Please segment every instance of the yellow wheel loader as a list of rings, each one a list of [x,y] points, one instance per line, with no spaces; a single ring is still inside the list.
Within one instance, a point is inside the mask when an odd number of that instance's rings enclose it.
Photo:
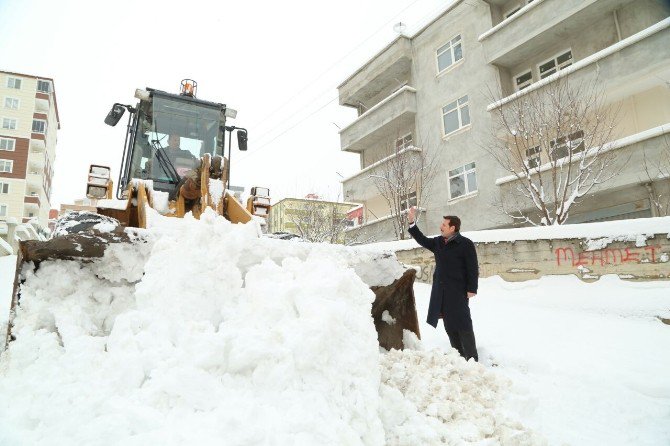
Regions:
[[[105,119],[106,124],[115,126],[127,110],[129,114],[125,145],[115,199],[109,167],[91,164],[88,175],[87,196],[94,203],[95,211],[67,213],[60,218],[49,241],[21,241],[18,255],[13,298],[5,346],[12,340],[12,319],[20,302],[20,275],[24,264],[31,261],[36,269],[41,262],[56,259],[91,261],[102,256],[111,243],[134,243],[132,232],[124,228],[147,228],[147,206],[165,216],[180,218],[190,212],[197,219],[208,206],[233,223],[246,223],[256,218],[263,226],[270,210],[269,189],[254,186],[244,206],[230,191],[230,160],[232,132],[236,132],[239,151],[247,150],[247,130],[226,124],[227,119],[236,117],[237,112],[223,104],[201,100],[196,97],[197,82],[187,79],[182,81],[180,95],[149,88],[136,90],[135,97],[140,101],[134,106],[115,103]],[[380,344],[383,348],[403,348],[403,330],[409,330],[420,336],[413,292],[414,270],[410,269],[391,285],[371,288],[377,296],[371,309]],[[225,157],[225,139],[228,131],[228,157]],[[114,230],[103,229],[106,224]]]

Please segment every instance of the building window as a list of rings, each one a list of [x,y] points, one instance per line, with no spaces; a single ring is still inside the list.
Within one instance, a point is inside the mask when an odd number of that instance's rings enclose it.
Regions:
[[[568,50],[551,59],[538,65],[539,70],[540,78],[543,79],[555,73],[572,65],[573,61],[571,50]]]
[[[0,194],[8,194],[9,192],[9,183],[4,183],[0,182]]]
[[[33,120],[32,128],[32,132],[35,133],[46,133],[46,129],[47,125],[46,121],[42,120]]]
[[[528,169],[533,169],[538,168],[541,164],[541,158],[540,154],[541,152],[541,148],[539,145],[534,147],[529,148],[525,150],[526,159],[525,163]]]
[[[15,98],[7,97],[5,98],[4,107],[6,108],[15,110],[19,108],[19,99]]]
[[[463,58],[461,36],[458,35],[437,50],[437,55],[438,73],[441,72]]]
[[[16,130],[17,126],[17,121],[16,119],[8,118],[3,118],[2,123],[2,128],[8,130]]]
[[[8,206],[6,205],[0,205],[0,217],[6,217],[8,213]]]
[[[0,138],[0,150],[9,151],[14,151],[15,149],[15,139],[9,138]]]
[[[556,160],[567,157],[572,154],[575,154],[583,151],[585,147],[584,144],[584,132],[580,130],[581,131],[574,132],[566,136],[552,140],[550,143],[551,152],[550,153],[552,160],[556,161]]]
[[[468,101],[468,96],[466,95],[442,108],[443,115],[444,135],[447,135],[461,128],[470,124],[469,108]]]
[[[408,148],[413,146],[412,139],[412,134],[410,133],[396,140],[396,151],[400,151]]]
[[[7,88],[17,89],[21,89],[21,85],[22,81],[21,79],[12,77],[8,77],[7,80]]]
[[[13,161],[11,160],[4,160],[0,159],[0,173],[11,173],[13,170]]]
[[[517,76],[515,76],[515,91],[519,91],[531,85],[533,81],[532,74],[530,70],[526,72]]]
[[[401,198],[400,205],[401,211],[404,211],[408,209],[413,206],[417,206],[417,197],[416,192],[412,192],[410,193],[402,196]]]
[[[475,163],[473,162],[449,171],[449,190],[450,198],[454,199],[477,191],[477,184]]]
[[[34,213],[33,212],[29,212],[28,215],[29,219],[30,218],[34,217]]]
[[[49,81],[39,80],[37,82],[37,90],[38,92],[47,93],[47,94],[51,92],[51,84]]]

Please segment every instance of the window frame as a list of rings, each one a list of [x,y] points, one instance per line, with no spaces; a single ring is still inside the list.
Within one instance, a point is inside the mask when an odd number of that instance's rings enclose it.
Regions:
[[[522,0],[518,2],[514,6],[506,10],[503,15],[503,20],[505,20],[510,17],[511,17],[524,7],[531,3],[532,3],[533,0]]]
[[[584,131],[581,129],[576,131],[554,139],[550,140],[550,149],[549,156],[552,161],[556,162],[562,159],[568,158],[585,151],[584,135]],[[565,155],[561,156],[554,156],[554,152],[555,152],[564,148],[566,151]],[[580,139],[582,140],[574,147],[572,147],[572,143]],[[571,142],[570,147],[569,148],[567,142]]]
[[[462,198],[468,196],[475,194],[478,190],[478,183],[476,173],[476,162],[472,161],[459,166],[453,169],[447,171],[447,175],[448,181],[447,181],[449,197],[448,201],[457,200]],[[454,197],[452,196],[451,183],[452,178],[460,177],[462,175],[465,188],[465,192],[461,195]],[[467,177],[469,173],[474,173],[475,179],[475,190],[469,190],[469,186],[468,184]],[[457,173],[453,175],[450,173],[459,169],[463,169],[462,172]],[[472,168],[468,169],[465,168],[470,165],[472,165]]]
[[[6,88],[20,90],[22,89],[23,82],[23,79],[18,77],[8,76],[7,77],[6,84]],[[16,86],[16,81],[18,81],[18,89]],[[10,85],[10,82],[11,84],[13,80],[14,85]]]
[[[524,163],[526,167],[530,170],[537,169],[542,165],[541,158],[542,148],[540,144],[536,145],[537,146],[530,147],[525,150],[525,154]],[[531,161],[534,161],[536,164],[532,165]],[[533,151],[530,153],[528,152]]]
[[[51,81],[47,80],[38,79],[37,82],[36,91],[42,93],[46,94],[50,94],[52,91],[52,86]],[[46,91],[40,90],[40,83],[46,83],[48,86],[48,91]]]
[[[4,218],[8,217],[9,213],[9,205],[7,204],[0,204],[0,218]],[[3,206],[5,210],[4,214],[3,215],[2,210]]]
[[[12,147],[11,149],[7,148],[2,148],[1,145],[0,145],[0,151],[7,151],[14,152],[16,148],[16,139],[14,138],[10,138],[0,137],[0,144],[2,144],[1,143],[6,141],[7,142],[11,141],[12,143]]]
[[[452,134],[470,126],[472,122],[472,118],[469,109],[469,94],[462,95],[464,96],[459,97],[453,101],[451,101],[446,105],[441,107],[442,127],[442,137],[444,138]],[[445,122],[445,116],[453,111],[453,109],[445,112],[445,108],[454,103],[456,104],[455,110],[457,111],[459,126],[455,129],[447,133]],[[463,124],[462,120],[462,116],[461,109],[467,106],[468,112],[468,124]],[[467,99],[464,105],[459,105],[459,101],[464,98],[468,98]]]
[[[413,136],[412,132],[410,132],[396,139],[395,147],[396,151],[399,151],[407,149],[414,146],[413,141]],[[409,142],[405,141],[409,136]],[[400,145],[398,145],[398,142],[400,142]]]
[[[15,118],[2,117],[2,121],[0,124],[0,128],[4,130],[10,130],[14,131],[18,129],[18,120],[19,119]],[[13,128],[4,126],[5,122],[5,120],[12,121],[14,121],[14,126]]]
[[[557,53],[552,57],[545,60],[537,64],[537,69],[539,80],[543,80],[552,75],[557,73],[573,64],[574,64],[574,55],[571,47]],[[556,70],[552,73],[543,77],[542,78],[541,66],[551,61],[555,61],[554,69]],[[570,54],[570,62],[568,65],[560,66],[557,60],[559,57],[564,55],[569,52]]]
[[[413,191],[401,196],[400,199],[400,208],[402,212],[407,210],[413,206],[417,206],[418,204],[416,191]]]
[[[9,164],[4,164],[9,166],[9,170],[4,170],[4,167],[1,171],[0,169],[0,173],[13,173],[13,164],[14,160],[2,159],[0,159],[0,164],[8,163]]]
[[[11,190],[10,184],[11,183],[7,182],[0,181],[0,195],[5,194],[10,194]],[[6,186],[6,192],[3,192],[3,188],[5,188]]]
[[[465,55],[464,52],[463,38],[461,33],[459,33],[454,35],[444,43],[438,46],[434,53],[436,65],[437,75],[439,75],[447,71],[463,60]],[[452,63],[442,69],[440,67],[439,57],[447,51],[450,51],[451,55]],[[454,53],[454,44],[452,43],[457,37],[460,40],[456,43],[460,45],[461,56],[459,60],[455,60]],[[447,46],[448,45],[450,46],[440,53],[439,50]]]
[[[513,76],[514,88],[515,92],[521,91],[522,90],[528,87],[534,83],[534,74],[532,68],[529,68],[528,70],[520,72],[519,74]],[[522,76],[529,74],[531,75],[530,82],[526,85],[524,87],[520,88],[517,82],[517,79]]]
[[[31,128],[31,133],[44,134],[46,135],[48,127],[48,123],[47,120],[41,119],[35,119],[34,117]],[[39,122],[43,123],[44,127],[43,131],[41,131],[35,130],[35,122]]]
[[[20,108],[20,99],[9,96],[5,96],[4,99],[4,103],[3,108],[7,109],[8,110],[19,110]],[[8,107],[7,104],[8,100],[15,101],[16,105],[16,107]]]

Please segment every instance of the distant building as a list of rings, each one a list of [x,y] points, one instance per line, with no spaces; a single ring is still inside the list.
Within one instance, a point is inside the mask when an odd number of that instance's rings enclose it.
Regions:
[[[60,125],[53,79],[31,75],[0,71],[0,221],[6,221],[9,217],[24,223],[34,218],[42,228],[47,228],[51,206],[50,200],[58,130]]]
[[[574,205],[567,223],[656,216],[649,200],[666,193],[660,180],[648,181],[642,171],[643,153],[655,157],[670,140],[670,8],[663,0],[456,0],[413,36],[400,35],[339,85],[339,104],[356,109],[359,117],[340,130],[341,150],[360,155],[360,171],[343,180],[343,199],[363,203],[363,224],[349,230],[353,233],[366,231],[376,234],[378,241],[394,238],[389,206],[371,181],[396,157],[416,157],[421,151],[436,158],[440,168],[429,196],[421,197],[423,227],[436,231],[444,215],[459,215],[466,230],[511,226],[514,221],[491,206],[517,184],[483,147],[493,125],[493,94],[501,92],[503,109],[523,100],[531,91],[543,91],[567,73],[576,84],[597,76],[608,104],[621,103],[621,123],[616,130],[617,150],[630,161],[616,177],[594,188],[589,197]],[[551,154],[527,153],[528,163],[544,163]],[[567,149],[557,138],[556,149]],[[389,157],[388,147],[398,150]]]
[[[269,222],[270,232],[274,233],[281,232],[286,232],[298,235],[301,235],[298,226],[299,222],[304,221],[304,217],[308,210],[312,206],[321,206],[325,208],[324,214],[334,215],[333,219],[330,223],[334,225],[340,224],[351,225],[347,219],[349,210],[355,207],[361,207],[357,203],[339,202],[328,201],[319,199],[318,195],[313,194],[309,194],[304,198],[285,198],[274,204],[270,211]]]

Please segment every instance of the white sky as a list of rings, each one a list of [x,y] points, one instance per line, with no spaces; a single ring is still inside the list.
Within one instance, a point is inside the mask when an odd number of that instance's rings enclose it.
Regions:
[[[87,166],[92,163],[112,166],[116,186],[125,133],[126,115],[114,129],[102,122],[113,102],[135,104],[134,89],[150,87],[177,93],[181,78],[192,78],[198,82],[198,98],[225,103],[239,112],[232,124],[249,129],[249,151],[245,154],[233,149],[231,171],[232,185],[249,186],[269,186],[274,201],[287,196],[301,197],[313,191],[329,199],[341,199],[341,179],[359,170],[358,155],[341,152],[338,131],[355,118],[355,110],[338,105],[337,86],[397,35],[392,26],[400,20],[407,25],[405,33],[410,35],[446,8],[450,0],[341,0],[337,2],[302,1],[284,2],[269,1],[241,2],[193,0],[186,2],[117,0],[110,2],[63,0],[0,0],[0,70],[54,78],[61,122],[58,140],[52,199],[52,207],[84,197]]]

